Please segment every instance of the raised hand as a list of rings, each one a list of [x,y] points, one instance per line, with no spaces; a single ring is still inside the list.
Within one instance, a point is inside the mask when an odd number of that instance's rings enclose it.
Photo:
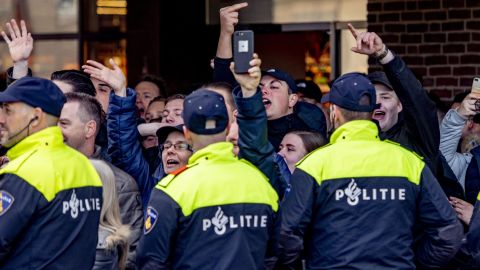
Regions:
[[[82,69],[87,73],[93,78],[97,79],[109,85],[114,91],[116,95],[124,97],[126,96],[126,78],[122,71],[114,61],[110,57],[109,62],[113,69],[109,68],[98,62],[93,60],[87,60],[87,64],[82,66]]]
[[[383,51],[385,45],[381,39],[376,33],[372,32],[361,32],[356,29],[351,24],[347,24],[349,29],[356,41],[357,46],[350,49],[353,51],[361,54],[370,55],[375,55]]]
[[[238,16],[239,15],[238,11],[243,8],[248,6],[248,2],[242,2],[244,3],[233,4],[235,5],[225,7],[220,9],[220,15],[221,33],[225,34],[232,35],[234,31],[234,26],[239,23]]]
[[[261,63],[261,59],[259,59],[257,54],[253,54],[253,58],[250,62],[251,67],[248,71],[248,73],[242,74],[238,74],[234,72],[234,62],[231,63],[230,68],[236,80],[241,87],[243,96],[246,97],[250,97],[254,95],[260,82],[261,76],[261,71],[260,67]]]
[[[33,39],[30,32],[28,33],[25,22],[21,20],[19,28],[15,20],[13,19],[8,23],[6,23],[6,27],[9,31],[10,37],[2,30],[1,34],[6,43],[7,43],[12,61],[15,63],[23,61],[27,61],[31,54],[33,47]]]
[[[225,7],[220,9],[220,24],[221,26],[219,40],[218,42],[216,56],[220,58],[227,59],[232,58],[232,33],[233,35],[235,25],[240,21],[238,20],[239,10],[249,5],[245,2],[234,5]]]
[[[457,110],[458,113],[465,118],[469,118],[467,117],[473,116],[478,112],[476,108],[476,103],[479,102],[480,98],[480,94],[472,92],[466,96]]]

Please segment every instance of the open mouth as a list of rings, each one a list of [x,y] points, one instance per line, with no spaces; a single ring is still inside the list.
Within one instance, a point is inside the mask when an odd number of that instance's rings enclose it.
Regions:
[[[373,117],[372,118],[377,120],[381,120],[385,117],[386,113],[383,111],[379,110],[375,110],[373,114]]]
[[[263,98],[262,101],[266,109],[270,107],[271,103],[271,101],[269,99]]]
[[[166,162],[167,166],[170,167],[175,166],[179,164],[179,161],[172,159],[168,159]]]

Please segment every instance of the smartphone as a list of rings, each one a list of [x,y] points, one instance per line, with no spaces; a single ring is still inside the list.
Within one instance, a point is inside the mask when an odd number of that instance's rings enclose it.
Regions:
[[[249,30],[243,31],[235,31],[233,38],[234,47],[233,45],[234,52],[233,52],[235,67],[234,69],[235,73],[248,73],[248,69],[252,67],[248,63],[253,59],[254,41],[254,35],[253,31]]]
[[[476,77],[473,79],[472,88],[471,92],[475,93],[480,94],[480,77]]]

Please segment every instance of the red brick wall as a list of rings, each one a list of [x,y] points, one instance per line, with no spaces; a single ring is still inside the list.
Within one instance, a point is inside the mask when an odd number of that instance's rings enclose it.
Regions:
[[[424,86],[428,91],[433,91],[444,100],[451,100],[454,95],[466,90],[470,90],[473,78],[476,74],[480,74],[480,0],[368,0],[368,29],[379,34],[388,47],[402,57],[413,71],[421,78]],[[369,59],[370,70],[378,70],[375,60]]]

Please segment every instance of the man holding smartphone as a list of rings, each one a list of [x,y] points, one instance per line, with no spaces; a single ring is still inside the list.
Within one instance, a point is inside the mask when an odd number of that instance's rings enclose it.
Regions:
[[[318,132],[326,137],[326,122],[325,117],[320,109],[314,105],[303,102],[298,102],[298,97],[296,94],[296,85],[294,79],[286,72],[276,68],[263,71],[260,84],[264,105],[267,113],[268,123],[268,139],[276,151],[285,134],[292,130],[304,130]],[[232,35],[234,35],[234,27],[239,21],[238,19],[239,11],[248,6],[246,2],[220,8],[220,18],[221,28],[219,41],[216,56],[214,60],[214,81],[223,81],[235,86],[237,83],[229,67],[233,56],[232,51]]]

